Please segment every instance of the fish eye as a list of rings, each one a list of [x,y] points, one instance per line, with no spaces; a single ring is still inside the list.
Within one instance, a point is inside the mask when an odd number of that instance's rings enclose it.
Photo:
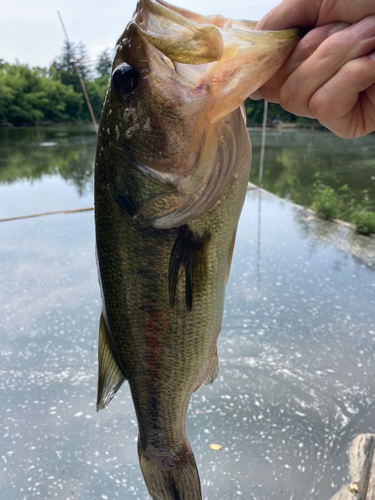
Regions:
[[[121,95],[126,94],[132,91],[137,87],[138,83],[138,72],[129,64],[124,62],[115,68],[112,74],[112,83],[117,93]]]

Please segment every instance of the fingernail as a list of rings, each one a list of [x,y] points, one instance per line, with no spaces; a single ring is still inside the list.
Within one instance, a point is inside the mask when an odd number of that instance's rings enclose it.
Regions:
[[[329,31],[329,36],[333,35],[333,34],[342,30],[345,29],[351,25],[350,23],[342,22],[338,22],[334,24]]]
[[[375,36],[375,16],[370,16],[353,25],[352,30],[353,33],[357,38],[362,39],[366,39],[371,38]]]
[[[256,90],[256,91],[252,93],[249,97],[253,100],[258,100],[263,99],[263,97],[260,91],[261,90]]]

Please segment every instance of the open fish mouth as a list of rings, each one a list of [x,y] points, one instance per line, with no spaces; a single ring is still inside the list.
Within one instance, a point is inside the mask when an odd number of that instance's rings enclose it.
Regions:
[[[133,19],[143,36],[155,47],[173,61],[188,64],[202,64],[219,60],[223,53],[223,42],[221,34],[216,26],[207,17],[197,15],[187,10],[177,8],[165,2],[157,0],[141,0],[138,5]]]
[[[299,31],[295,29],[279,31],[263,31],[255,30],[257,22],[231,19],[219,15],[211,16],[203,16],[182,8],[176,7],[162,0],[139,0],[132,22],[137,26],[139,32],[152,46],[163,54],[167,63],[180,75],[196,83],[196,90],[210,88],[211,98],[207,109],[212,111],[210,118],[215,121],[225,116],[241,104],[245,98],[265,83],[280,66],[299,39]],[[222,108],[223,99],[226,105]]]

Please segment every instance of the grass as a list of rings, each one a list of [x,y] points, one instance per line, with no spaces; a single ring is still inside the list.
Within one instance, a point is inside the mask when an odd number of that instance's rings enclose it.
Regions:
[[[313,176],[314,181],[313,186],[313,200],[312,207],[319,217],[330,220],[339,218],[350,222],[356,226],[356,229],[359,233],[367,235],[375,232],[375,212],[371,210],[373,206],[373,202],[370,197],[370,191],[366,189],[362,191],[362,203],[356,203],[351,195],[350,190],[347,184],[339,188],[338,192],[324,184],[319,172]]]

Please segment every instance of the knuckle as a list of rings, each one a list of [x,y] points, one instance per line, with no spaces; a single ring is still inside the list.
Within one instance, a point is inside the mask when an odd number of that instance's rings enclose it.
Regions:
[[[298,98],[297,93],[295,88],[288,79],[281,88],[279,94],[279,98],[281,106],[286,110],[293,113],[296,112],[296,108],[298,107]]]
[[[260,90],[264,99],[270,102],[278,102],[277,93],[275,89],[275,85],[273,85],[268,82],[262,86]]]
[[[325,121],[325,120],[332,112],[332,106],[330,106],[330,100],[328,96],[324,87],[322,87],[314,93],[309,102],[309,110],[315,117],[321,121]]]
[[[326,56],[331,55],[335,55],[335,54],[339,55],[344,54],[348,55],[348,45],[351,40],[345,32],[338,32],[333,35],[327,39],[322,44],[325,50]]]
[[[303,59],[307,59],[315,51],[322,41],[317,35],[316,30],[312,30],[303,37],[298,44],[297,48],[298,50],[298,55]]]
[[[362,59],[357,58],[350,61],[344,65],[342,67],[340,71],[340,76],[342,81],[351,82],[355,81],[363,72],[364,68],[363,65],[364,60]]]

